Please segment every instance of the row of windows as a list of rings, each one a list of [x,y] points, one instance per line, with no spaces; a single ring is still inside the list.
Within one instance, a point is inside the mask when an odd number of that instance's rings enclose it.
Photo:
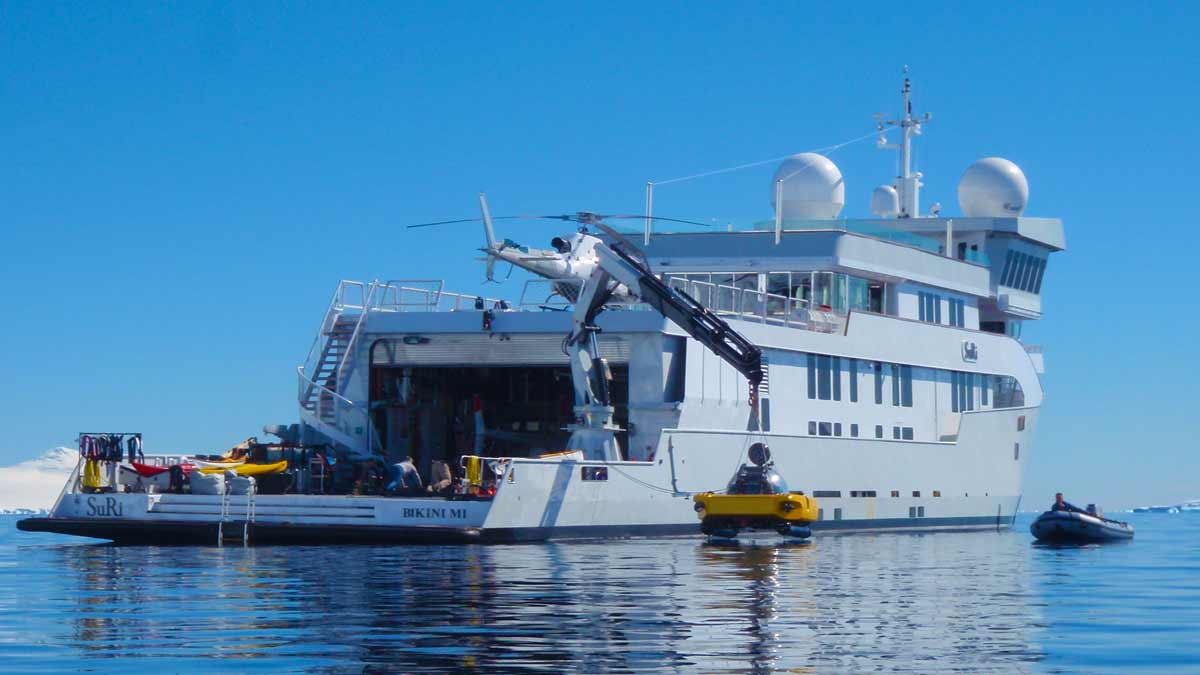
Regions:
[[[891,373],[892,387],[892,405],[900,407],[913,407],[913,388],[912,384],[913,372],[912,366],[895,364],[889,364]],[[875,362],[874,366],[875,376],[875,396],[877,404],[882,404],[882,387],[883,379],[881,363]]]
[[[839,422],[817,421],[808,421],[808,434],[814,436],[837,437],[843,437],[843,424]],[[892,440],[914,440],[914,427],[896,425],[892,429]],[[852,422],[849,426],[849,437],[854,438],[859,437],[859,425]],[[880,439],[884,438],[884,425],[875,425],[875,438]]]
[[[809,399],[842,401],[842,386],[842,358],[836,356],[807,354],[807,395]],[[888,364],[892,380],[892,404],[899,407],[913,407],[913,367],[908,365]],[[848,397],[850,402],[857,402],[859,398],[858,385],[858,360],[851,358],[846,360],[849,377]],[[875,393],[875,404],[883,404],[883,363],[873,362]]]
[[[962,412],[976,410],[975,390],[978,383],[979,405],[989,406],[989,399],[994,398],[991,404],[994,408],[1024,407],[1024,397],[1019,381],[1010,376],[993,376],[951,371],[951,412]]]
[[[808,426],[808,433],[812,435],[841,437],[843,434],[843,426],[841,422],[816,421],[809,421]],[[859,425],[853,422],[849,427],[850,436],[855,438],[859,436]]]
[[[816,490],[811,494],[815,498],[841,498],[843,493],[839,490]],[[861,491],[850,491],[848,495],[852,498],[874,498],[878,496],[875,490],[863,490]],[[898,490],[892,490],[889,495],[893,498],[899,498],[902,492]],[[920,498],[922,494],[919,490],[911,491],[912,498]],[[931,495],[936,498],[940,498],[941,494],[940,490],[934,490]],[[970,496],[965,493],[964,496]]]
[[[918,292],[919,308],[919,320],[925,322],[942,324],[942,313],[941,309],[942,295],[926,292]],[[950,298],[948,302],[949,310],[949,320],[948,325],[959,327],[965,327],[965,301],[961,299]]]
[[[965,327],[965,301],[961,299],[949,299],[950,325],[958,327]]]
[[[1039,293],[1042,283],[1047,263],[1046,259],[1009,249],[1007,253],[1005,264],[998,284],[1033,293]]]
[[[991,405],[995,408],[1024,407],[1024,395],[1019,383],[1013,376],[997,376],[951,371],[951,406],[953,413],[976,410],[976,390],[978,386],[978,405],[985,407]],[[843,401],[843,358],[835,356],[807,354],[807,398],[817,400]],[[897,407],[913,407],[913,366],[888,363],[887,367],[891,382],[891,404]],[[848,375],[848,398],[850,402],[859,402],[858,381],[859,359],[845,359]],[[881,406],[884,402],[884,363],[870,362],[874,377],[874,401]],[[840,423],[824,423],[810,422],[812,435],[841,436]],[[821,431],[821,424],[830,425],[828,434]],[[852,436],[857,436],[856,424]]]
[[[924,322],[941,323],[941,296],[937,294],[924,292],[918,292],[919,306],[919,319]]]
[[[765,291],[770,294],[803,301],[811,308],[825,308],[840,312],[855,310],[885,313],[886,287],[885,283],[841,273],[814,271],[799,272],[769,272],[713,273],[709,272],[687,273],[672,272],[662,276],[665,283],[672,284],[673,279],[685,279],[689,281],[753,291],[760,290],[759,280],[763,278]],[[691,289],[703,293],[723,293],[722,289]],[[708,298],[696,298],[702,301]]]
[[[909,507],[909,517],[914,519],[925,517],[925,507],[922,506]],[[833,520],[842,520],[842,508],[835,508]],[[818,509],[818,521],[824,520],[824,509]]]

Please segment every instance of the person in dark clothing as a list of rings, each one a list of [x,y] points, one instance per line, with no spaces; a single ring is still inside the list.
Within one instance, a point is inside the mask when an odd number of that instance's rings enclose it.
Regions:
[[[1051,511],[1060,511],[1080,513],[1086,513],[1085,511],[1064,501],[1063,493],[1057,492],[1055,498],[1055,502],[1052,506]]]

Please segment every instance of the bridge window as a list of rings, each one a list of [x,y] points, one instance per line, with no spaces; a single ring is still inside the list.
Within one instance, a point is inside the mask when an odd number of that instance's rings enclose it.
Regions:
[[[1017,251],[1009,250],[1006,255],[1005,265],[1000,277],[1000,285],[1009,287],[1033,293],[1040,293],[1043,278],[1047,262],[1045,258]]]
[[[849,390],[850,402],[858,402],[858,360],[852,358],[848,360]]]

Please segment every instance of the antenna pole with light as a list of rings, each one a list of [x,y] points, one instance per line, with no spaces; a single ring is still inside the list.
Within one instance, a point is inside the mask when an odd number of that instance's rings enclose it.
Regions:
[[[919,172],[912,172],[911,149],[913,137],[921,134],[923,124],[933,119],[930,112],[921,117],[914,117],[912,112],[911,85],[907,65],[903,67],[904,76],[902,92],[903,100],[903,115],[897,120],[880,120],[878,129],[882,132],[885,124],[889,126],[899,126],[902,131],[902,139],[900,144],[888,144],[882,134],[876,146],[882,149],[894,149],[900,151],[900,174],[896,179],[894,185],[899,197],[899,218],[917,217],[919,213],[919,190],[923,185],[920,181],[923,175]]]

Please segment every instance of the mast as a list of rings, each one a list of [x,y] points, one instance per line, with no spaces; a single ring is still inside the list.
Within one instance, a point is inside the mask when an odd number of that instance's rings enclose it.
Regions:
[[[899,218],[919,217],[919,190],[923,185],[920,181],[923,175],[919,172],[912,172],[912,138],[921,134],[923,124],[931,120],[932,114],[927,112],[921,117],[914,117],[912,109],[911,90],[911,81],[908,75],[908,65],[903,68],[904,77],[902,90],[903,112],[899,119],[883,120],[883,114],[875,115],[879,122],[879,131],[883,130],[885,126],[900,126],[903,138],[899,144],[887,143],[882,134],[877,144],[880,149],[892,149],[900,151],[900,173],[893,183],[899,198]]]

